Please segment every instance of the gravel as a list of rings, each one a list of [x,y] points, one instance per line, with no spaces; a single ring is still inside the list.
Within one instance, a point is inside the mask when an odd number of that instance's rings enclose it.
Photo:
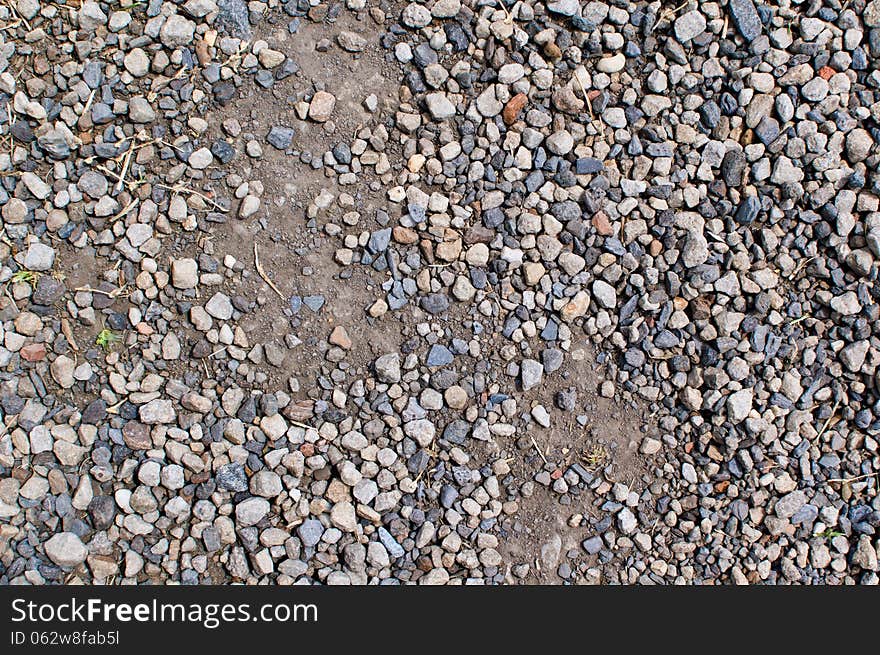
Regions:
[[[1,7],[0,90],[7,108],[0,126],[0,230],[0,513],[2,584],[593,584],[878,584],[880,436],[878,262],[880,251],[878,2],[766,4],[737,0],[667,7],[645,2],[408,2],[384,5],[196,0],[140,3],[83,2],[75,13],[28,0]]]

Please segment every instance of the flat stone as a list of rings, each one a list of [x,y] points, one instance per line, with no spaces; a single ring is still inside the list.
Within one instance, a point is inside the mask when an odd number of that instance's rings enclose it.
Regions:
[[[452,117],[456,114],[456,108],[443,92],[437,92],[426,95],[425,101],[429,112],[434,120],[445,120]]]
[[[729,0],[728,5],[728,10],[739,33],[748,44],[760,36],[762,32],[762,24],[757,10],[752,0]]]
[[[542,364],[536,360],[528,359],[524,359],[520,366],[520,374],[523,390],[527,391],[541,384],[543,377],[544,369]]]
[[[228,320],[232,318],[234,309],[231,300],[225,294],[218,292],[213,295],[205,305],[205,311],[211,316],[220,320]]]
[[[188,289],[195,288],[198,283],[198,265],[195,259],[187,258],[180,258],[172,261],[171,270],[172,284],[175,288],[182,289]]]
[[[171,423],[176,417],[176,413],[170,400],[164,399],[155,399],[139,407],[139,417],[142,422],[149,425]]]
[[[389,383],[395,383],[400,381],[401,372],[400,369],[400,359],[398,353],[391,353],[382,356],[377,359],[374,366],[376,371],[377,377],[380,382]]]
[[[291,147],[295,132],[293,128],[281,126],[273,126],[270,130],[267,136],[267,142],[278,150],[285,150]]]
[[[308,116],[314,121],[323,123],[327,121],[331,118],[336,102],[335,96],[325,91],[317,91],[310,102]]]
[[[337,41],[343,49],[349,52],[361,52],[366,48],[367,40],[362,36],[354,32],[348,31],[342,31],[337,37]]]
[[[751,389],[743,389],[731,394],[728,398],[727,403],[728,419],[733,423],[738,423],[747,418],[752,409],[753,393]]]
[[[428,366],[444,366],[452,363],[454,357],[451,351],[447,347],[440,344],[434,344],[430,350],[426,362]]]
[[[177,14],[173,14],[167,18],[160,31],[160,38],[164,46],[174,48],[191,45],[196,27],[195,23]]]
[[[248,527],[254,525],[262,520],[270,512],[270,504],[266,499],[258,497],[251,497],[237,504],[235,510],[236,523],[242,527]]]
[[[705,31],[707,24],[705,17],[698,11],[694,10],[683,14],[676,19],[674,25],[674,29],[677,40],[682,43],[686,43],[694,39]]]
[[[32,242],[26,251],[23,263],[24,268],[29,271],[45,272],[51,270],[54,264],[56,254],[54,249],[40,242]]]
[[[50,560],[59,566],[67,568],[72,568],[77,566],[85,561],[88,554],[88,550],[81,540],[79,536],[71,532],[60,532],[52,536],[44,545],[45,551]]]

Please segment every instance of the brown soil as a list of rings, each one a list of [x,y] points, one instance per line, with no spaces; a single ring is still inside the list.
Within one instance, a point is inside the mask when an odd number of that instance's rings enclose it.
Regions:
[[[358,173],[358,185],[346,186],[302,161],[301,152],[318,158],[340,141],[348,143],[365,126],[375,127],[395,112],[401,72],[386,61],[370,18],[362,20],[346,11],[332,24],[304,23],[297,34],[289,35],[285,26],[263,25],[256,37],[287,53],[300,67],[300,72],[266,90],[249,83],[239,88],[243,96],[205,116],[210,126],[203,140],[206,145],[226,136],[221,125],[234,117],[241,125],[241,135],[233,141],[238,155],[225,170],[236,172],[243,181],[258,180],[265,186],[260,211],[246,220],[237,219],[237,199],[225,223],[215,225],[208,238],[213,255],[220,261],[229,254],[243,264],[245,273],[212,290],[257,299],[256,309],[238,322],[252,343],[282,342],[292,332],[303,342],[288,352],[282,367],[261,366],[268,390],[288,389],[288,377],[297,376],[301,385],[293,400],[305,398],[316,377],[334,368],[325,361],[327,337],[336,325],[344,325],[353,345],[344,362],[361,372],[380,355],[401,350],[402,343],[414,335],[413,325],[427,318],[413,305],[373,320],[364,311],[385,293],[380,286],[389,276],[358,264],[344,268],[333,260],[344,235],[376,230],[375,209],[386,209],[394,226],[400,211],[385,199],[387,190],[370,167]],[[564,473],[574,461],[590,467],[584,456],[601,451],[607,455],[595,466],[597,474],[641,492],[647,468],[636,452],[646,418],[638,411],[598,396],[597,390],[601,377],[591,348],[578,329],[574,348],[584,349],[580,362],[568,355],[562,369],[546,377],[545,384],[526,393],[515,391],[521,414],[540,403],[551,413],[552,426],[545,429],[532,422],[528,430],[536,446],[521,450],[515,445],[518,435],[489,444],[470,442],[473,461],[480,464],[506,457],[519,484],[532,478],[550,462]],[[558,494],[537,483],[532,496],[519,499],[519,512],[500,523],[500,550],[507,566],[529,563],[529,574],[524,580],[508,575],[511,582],[543,583],[560,582],[555,570],[542,565],[542,548],[558,535],[561,546],[559,562],[565,561],[568,550],[578,554],[568,561],[575,570],[590,562],[579,543],[591,534],[589,525],[569,526],[571,514],[592,515],[596,499],[591,491],[582,492],[570,506],[560,505]],[[310,227],[305,209],[323,189],[337,197],[342,193],[352,194],[361,217],[357,226],[344,226],[342,236],[328,236],[323,227],[330,221],[342,226],[343,209],[334,202]],[[337,99],[332,125],[299,120],[293,106],[317,88],[332,92]],[[446,327],[447,333],[466,340],[472,338],[469,313],[476,310],[453,301],[445,315],[428,318]],[[68,288],[98,285],[97,273],[90,262],[67,259]],[[293,154],[279,152],[264,140],[273,125],[294,127]],[[355,55],[342,51],[334,39],[341,30],[357,31],[369,40],[366,51]],[[316,314],[304,306],[295,317],[289,314],[289,296],[324,295],[326,304]],[[553,403],[557,391],[574,386],[578,392],[578,409],[567,416]],[[184,235],[164,257],[194,256],[193,236]],[[480,338],[484,354],[490,358],[507,341],[499,334],[484,334]],[[217,187],[226,182],[209,177],[199,188],[205,192],[231,198],[233,189]],[[285,297],[280,297],[254,271],[254,244],[264,270]],[[252,159],[244,152],[248,138],[255,138],[262,144],[262,158]],[[401,159],[398,144],[389,142],[386,152],[394,169]],[[203,337],[188,327],[177,334],[190,346]],[[369,113],[362,104],[369,92],[379,97],[377,112]],[[434,415],[440,427],[459,413],[446,410]],[[81,334],[89,348],[101,325]],[[315,51],[321,39],[331,40],[329,52]],[[589,417],[584,427],[575,420],[580,413]],[[492,321],[480,317],[485,329],[492,330]],[[509,392],[514,382],[500,375]],[[421,339],[419,356],[429,347]],[[492,363],[499,374],[504,364]]]
[[[521,481],[530,480],[550,463],[554,471],[564,473],[572,463],[579,463],[590,472],[610,482],[622,482],[638,494],[644,489],[649,469],[637,449],[649,418],[640,410],[600,396],[596,391],[602,379],[600,369],[590,346],[576,345],[572,349],[583,348],[583,357],[579,362],[567,354],[563,368],[545,378],[545,384],[529,392],[520,401],[520,411],[527,411],[541,403],[551,414],[551,427],[544,428],[533,422],[528,429],[528,435],[536,442],[529,451],[520,451],[511,464],[512,470]],[[558,535],[562,544],[559,564],[566,560],[567,551],[576,551],[578,557],[567,559],[572,569],[592,559],[580,547],[581,542],[596,532],[583,519],[573,527],[568,522],[575,513],[587,518],[598,515],[595,509],[597,497],[591,490],[585,490],[569,505],[560,504],[559,495],[536,482],[533,496],[519,499],[519,511],[502,524],[507,536],[502,541],[502,552],[508,564],[529,563],[529,575],[522,581],[529,583],[560,583],[556,570],[548,570],[541,560],[541,549]],[[571,387],[577,389],[577,407],[574,413],[566,414],[553,404],[557,392]],[[577,415],[585,415],[588,419],[583,427],[577,420]]]

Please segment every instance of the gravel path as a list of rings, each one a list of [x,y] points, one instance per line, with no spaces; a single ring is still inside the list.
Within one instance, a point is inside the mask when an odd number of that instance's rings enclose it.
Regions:
[[[880,439],[880,0],[665,2],[496,0],[82,1],[5,0],[0,15],[0,584],[167,584],[878,584]]]

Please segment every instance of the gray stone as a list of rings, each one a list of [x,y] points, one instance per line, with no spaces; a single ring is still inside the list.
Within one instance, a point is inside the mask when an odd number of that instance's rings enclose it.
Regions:
[[[367,40],[357,33],[349,31],[342,31],[337,37],[337,41],[343,49],[349,52],[361,52],[366,48]]]
[[[190,45],[192,42],[196,25],[191,21],[178,14],[172,14],[167,18],[160,31],[160,39],[164,46],[171,48],[175,48]]]
[[[139,407],[139,417],[142,422],[149,425],[171,423],[176,417],[176,413],[170,400],[164,399],[155,399]]]
[[[270,130],[267,136],[267,142],[274,147],[280,150],[285,150],[291,147],[295,132],[293,128],[281,126],[273,126]]]
[[[625,507],[619,511],[617,515],[617,521],[618,527],[623,534],[628,535],[632,534],[638,528],[638,522],[635,516],[629,508]]]
[[[550,12],[569,17],[577,15],[580,11],[580,3],[576,0],[557,0],[547,4],[547,8]]]
[[[422,5],[413,2],[407,5],[402,12],[402,21],[404,25],[411,28],[418,29],[427,26],[431,21],[431,14],[429,10]]]
[[[521,364],[520,369],[521,382],[524,392],[541,384],[543,377],[544,369],[542,364],[536,360],[528,359],[524,359]]]
[[[593,298],[598,302],[600,306],[606,309],[615,309],[617,304],[617,296],[615,288],[603,280],[595,280],[592,286],[592,290]]]
[[[216,25],[225,30],[233,36],[243,39],[249,39],[251,34],[251,29],[249,21],[249,14],[246,0],[217,0],[218,13],[216,21]]]
[[[214,294],[205,306],[205,311],[211,316],[220,320],[228,320],[232,318],[234,309],[229,297],[219,292]]]
[[[77,566],[85,561],[88,554],[88,550],[81,540],[79,536],[71,532],[60,532],[52,536],[44,545],[45,551],[50,560],[59,566],[67,568],[72,568]]]
[[[236,523],[242,527],[248,527],[254,525],[262,520],[270,512],[270,504],[265,498],[251,497],[237,504],[235,510]]]
[[[738,31],[745,41],[749,43],[759,37],[762,32],[762,24],[756,8],[752,0],[729,0],[728,5],[728,9],[735,25]]]
[[[705,31],[707,24],[705,17],[698,11],[694,10],[683,14],[676,19],[674,25],[675,36],[679,42],[686,43],[694,39]]]
[[[804,491],[796,490],[785,495],[776,502],[774,509],[776,516],[782,519],[788,519],[791,517],[806,504],[807,500]]]
[[[432,117],[436,120],[445,120],[452,117],[456,114],[456,108],[443,92],[432,93],[427,95],[425,101],[428,109]]]
[[[753,393],[751,389],[743,389],[734,393],[729,396],[726,404],[728,413],[728,419],[733,423],[738,423],[746,418],[751,411],[753,400]]]
[[[248,490],[248,482],[244,468],[241,464],[235,463],[231,463],[223,466],[217,470],[216,477],[217,486],[221,489],[236,492],[242,492]]]
[[[398,353],[393,353],[380,356],[375,363],[375,368],[378,380],[385,383],[395,383],[400,381],[401,372],[400,369],[400,359]]]
[[[45,272],[51,270],[54,264],[56,254],[54,249],[42,243],[36,241],[31,243],[26,252],[23,262],[23,267],[29,271]]]
[[[297,533],[304,546],[309,547],[314,547],[319,543],[324,532],[324,526],[318,519],[308,519],[301,524],[297,529]]]

